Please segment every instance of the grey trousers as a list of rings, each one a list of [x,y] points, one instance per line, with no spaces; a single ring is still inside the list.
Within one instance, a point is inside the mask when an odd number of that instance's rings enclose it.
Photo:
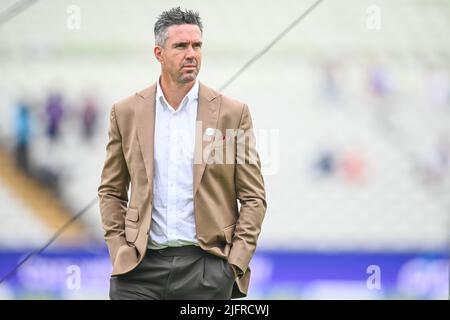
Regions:
[[[227,261],[204,251],[195,245],[176,248],[168,248],[160,250],[147,250],[147,254],[137,267],[125,275],[112,276],[110,280],[110,300],[155,300],[214,299],[227,300],[231,299],[232,289],[235,281],[233,270]]]

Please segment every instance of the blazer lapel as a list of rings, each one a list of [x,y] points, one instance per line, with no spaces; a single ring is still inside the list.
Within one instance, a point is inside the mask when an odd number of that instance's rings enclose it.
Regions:
[[[215,130],[217,129],[220,101],[212,90],[200,83],[197,114],[197,120],[194,155],[193,186],[194,198],[197,191],[211,151],[208,147],[212,140],[208,140],[205,132],[209,127]]]
[[[155,117],[155,109],[156,83],[137,94],[143,98],[136,106],[135,111],[135,119],[137,127],[137,134],[140,147],[150,187],[152,190],[153,184],[154,162],[154,139]]]

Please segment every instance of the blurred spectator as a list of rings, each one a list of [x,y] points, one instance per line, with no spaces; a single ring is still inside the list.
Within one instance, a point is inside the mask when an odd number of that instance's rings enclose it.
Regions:
[[[314,166],[316,171],[320,176],[325,177],[330,177],[334,172],[336,164],[335,154],[330,150],[322,150],[319,154]]]
[[[337,78],[337,63],[333,61],[330,61],[323,64],[322,71],[322,93],[323,97],[334,105],[338,103],[339,97],[339,90]]]
[[[364,182],[366,178],[367,168],[367,162],[363,154],[359,151],[354,150],[348,151],[337,151],[330,148],[326,149],[322,149],[318,154],[314,162],[314,171],[318,177],[339,179],[347,183],[357,183]]]
[[[60,130],[61,122],[63,116],[63,112],[62,97],[60,94],[51,94],[48,98],[46,107],[45,111],[45,115],[47,119],[47,134],[50,140],[54,141],[58,139],[60,134]]]
[[[396,129],[392,119],[394,104],[392,100],[393,88],[393,81],[390,72],[384,67],[380,65],[373,65],[368,72],[368,84],[370,93],[373,99],[372,102],[374,106],[374,112],[379,124],[383,130],[391,132]]]
[[[423,183],[427,185],[435,185],[443,182],[449,173],[450,169],[450,139],[448,135],[443,133],[437,138],[437,142],[430,148],[424,152],[420,156],[418,164]]]
[[[364,182],[366,176],[367,164],[365,159],[362,153],[357,151],[350,151],[352,152],[347,152],[342,156],[341,163],[341,172],[344,179],[348,182]]]
[[[15,128],[16,144],[15,148],[16,156],[16,163],[19,168],[28,174],[30,173],[29,168],[29,157],[28,155],[29,151],[30,129],[30,109],[28,104],[23,100],[17,104],[17,108],[15,118]]]
[[[450,108],[450,83],[448,74],[445,70],[439,69],[434,69],[431,73],[429,77],[429,92],[431,101],[433,106],[445,108]]]
[[[83,135],[86,140],[90,140],[94,134],[97,126],[98,114],[98,109],[94,101],[91,97],[87,97],[84,102],[84,105],[82,110],[81,117],[83,131]]]
[[[392,92],[392,80],[390,75],[386,69],[381,66],[377,65],[372,67],[369,71],[369,86],[372,94],[377,98],[382,99],[386,99]]]

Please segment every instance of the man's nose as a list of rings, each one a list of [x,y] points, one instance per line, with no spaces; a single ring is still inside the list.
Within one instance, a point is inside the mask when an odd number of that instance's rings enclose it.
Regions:
[[[189,45],[186,50],[186,57],[187,59],[195,57],[194,56],[194,54],[195,52],[192,46],[190,45]]]

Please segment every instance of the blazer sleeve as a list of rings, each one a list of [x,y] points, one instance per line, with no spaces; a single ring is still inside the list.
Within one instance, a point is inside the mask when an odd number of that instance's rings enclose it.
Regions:
[[[127,208],[128,198],[128,191],[130,180],[130,176],[124,156],[122,148],[122,140],[117,123],[115,105],[111,108],[110,119],[110,123],[108,133],[109,139],[106,148],[106,158],[101,175],[101,182],[98,188],[99,204],[104,235],[112,262],[114,264],[115,257],[120,246],[127,244],[124,234],[125,224],[125,216]]]
[[[231,250],[228,259],[229,263],[235,265],[244,273],[247,269],[250,261],[256,249],[257,240],[260,233],[267,206],[264,184],[259,156],[256,149],[251,116],[247,105],[244,105],[240,121],[239,130],[243,135],[238,133],[237,138],[238,151],[236,153],[235,176],[235,184],[236,192],[240,205],[239,215],[233,237]],[[239,146],[245,145],[245,152],[239,152]]]

